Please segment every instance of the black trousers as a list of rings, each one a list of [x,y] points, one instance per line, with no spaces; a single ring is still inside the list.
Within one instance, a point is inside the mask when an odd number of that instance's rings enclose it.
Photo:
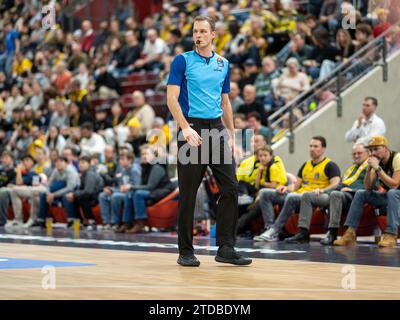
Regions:
[[[236,169],[233,156],[228,144],[229,138],[229,133],[223,125],[220,118],[214,119],[209,119],[187,118],[190,125],[203,139],[202,145],[196,147],[192,147],[184,141],[182,132],[179,129],[178,136],[178,181],[180,193],[178,213],[178,239],[179,253],[184,255],[193,253],[193,229],[194,211],[197,192],[208,165],[210,167],[220,190],[220,196],[217,202],[216,227],[216,241],[218,246],[226,245],[234,247],[235,241],[235,234],[238,217],[238,183],[236,177]]]
[[[92,212],[92,208],[96,206],[98,202],[97,200],[97,196],[93,194],[94,195],[88,195],[78,196],[74,198],[73,206],[74,208],[74,212],[75,218],[77,218],[81,219],[80,209],[82,209],[82,211],[86,219],[91,220],[95,219]]]

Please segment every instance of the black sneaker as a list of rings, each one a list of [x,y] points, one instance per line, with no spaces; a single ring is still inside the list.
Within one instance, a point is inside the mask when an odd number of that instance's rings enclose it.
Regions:
[[[233,247],[225,246],[223,246],[218,249],[217,255],[215,259],[216,262],[233,264],[236,265],[248,265],[252,263],[252,259],[245,257],[242,256],[235,251]]]
[[[310,241],[310,237],[309,233],[307,229],[300,228],[300,231],[295,235],[293,237],[287,238],[285,240],[286,243],[295,244],[307,243]]]
[[[288,231],[284,228],[280,230],[278,236],[278,240],[281,241],[285,240],[287,238],[293,237],[294,235],[288,232],[286,232]]]
[[[31,227],[40,227],[42,229],[46,229],[46,226],[45,221],[37,220],[35,220],[35,221],[32,225]]]
[[[69,220],[67,223],[67,228],[70,229],[73,227],[74,221],[73,220]]]
[[[182,266],[194,267],[198,267],[200,265],[200,261],[193,255],[195,254],[189,254],[187,255],[179,255],[177,262],[179,264]]]

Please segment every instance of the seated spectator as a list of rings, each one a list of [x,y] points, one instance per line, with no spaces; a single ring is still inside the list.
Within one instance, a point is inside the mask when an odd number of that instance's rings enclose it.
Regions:
[[[284,186],[288,184],[288,180],[286,176],[286,171],[283,162],[279,156],[273,154],[273,150],[270,146],[266,145],[257,149],[256,155],[244,160],[240,166],[237,172],[239,183],[240,184],[239,178],[245,178],[247,181],[251,176],[254,181],[254,187],[257,192],[262,188],[276,189],[281,186]],[[257,199],[253,206],[239,218],[238,225],[238,234],[242,233],[254,218],[261,213],[260,205]]]
[[[229,33],[226,29],[225,24],[222,22],[217,22],[215,26],[215,30],[216,36],[214,40],[215,50],[219,55],[225,56],[225,51],[227,48],[228,44],[231,39],[231,35]]]
[[[51,126],[48,131],[48,138],[47,136],[46,146],[50,149],[55,149],[60,155],[66,144],[65,138],[61,135],[59,130],[57,126]]]
[[[261,123],[261,119],[260,115],[256,112],[252,112],[247,115],[247,128],[253,130],[255,135],[256,134],[261,135],[267,139],[268,137],[269,130],[268,127],[262,125]]]
[[[72,166],[68,164],[68,159],[63,156],[59,156],[56,162],[56,167],[49,179],[48,182],[47,190],[39,193],[39,215],[37,221],[31,227],[38,226],[45,227],[45,220],[49,212],[49,206],[56,204],[61,204],[69,213],[68,207],[70,204],[66,198],[66,194],[75,190],[79,185],[80,180],[77,171]],[[68,227],[72,227],[74,216],[68,216]]]
[[[378,60],[379,56],[379,50],[375,47],[377,46],[373,46],[363,54],[358,56],[352,60],[352,64],[351,68],[347,70],[347,77],[355,77],[366,70],[374,64]],[[370,43],[374,41],[372,34],[372,30],[370,25],[363,23],[359,23],[356,28],[356,32],[355,51],[357,52]]]
[[[93,47],[94,50],[94,44],[96,37],[95,33],[92,27],[92,23],[88,20],[86,20],[82,22],[82,33],[83,35],[81,43],[82,49],[83,52],[90,55],[91,57],[91,52],[90,52]]]
[[[299,63],[295,58],[291,58],[286,61],[287,69],[284,69],[282,75],[280,76],[276,85],[276,95],[284,98],[287,103],[294,99],[297,95],[304,91],[308,90],[310,87],[310,82],[308,76],[304,73],[299,70]]]
[[[263,105],[260,103],[256,101],[256,88],[252,85],[246,85],[243,90],[243,92],[244,104],[239,107],[237,111],[239,113],[243,113],[246,117],[249,113],[254,112],[258,112],[261,117],[261,122],[263,125],[267,125],[267,116]]]
[[[141,146],[141,165],[142,169],[140,185],[133,185],[129,188],[132,192],[133,204],[133,211],[124,211],[125,214],[123,219],[125,223],[121,228],[116,230],[116,232],[140,233],[144,231],[147,218],[146,206],[149,201],[154,204],[175,190],[176,185],[170,181],[166,167],[154,162],[155,156],[151,146],[147,145]],[[129,227],[134,223],[133,227]]]
[[[155,115],[154,109],[150,105],[146,103],[145,97],[142,91],[137,90],[132,93],[133,103],[134,108],[125,118],[123,124],[127,123],[132,117],[136,117],[141,125],[141,129],[140,134],[145,135],[152,127],[154,121]]]
[[[53,82],[55,86],[61,94],[65,94],[68,87],[72,78],[72,76],[71,72],[67,70],[65,62],[61,61],[56,66],[56,74],[54,78]]]
[[[272,57],[266,56],[268,57],[263,58],[262,63],[262,72],[258,74],[255,80],[254,85],[256,88],[256,94],[257,98],[263,98],[272,92],[274,80],[278,79],[280,75],[279,71],[276,67],[276,63]]]
[[[335,35],[337,28],[339,24],[340,5],[340,1],[334,0],[324,0],[322,4],[322,6],[319,13],[319,21],[323,24],[327,26],[329,31],[331,35]]]
[[[122,93],[119,81],[109,72],[107,70],[107,65],[103,63],[99,67],[95,74],[96,75],[95,80],[95,89],[94,91],[98,93],[99,97],[103,99],[116,98]]]
[[[354,123],[351,129],[346,132],[345,137],[345,141],[353,143],[359,143],[367,145],[370,140],[373,136],[380,135],[384,135],[386,131],[385,122],[376,114],[376,110],[378,106],[378,102],[376,98],[372,97],[365,97],[362,106],[362,111],[358,118]]]
[[[303,65],[307,68],[307,71],[314,80],[319,78],[321,66],[324,61],[327,60],[335,62],[340,53],[339,49],[334,46],[330,43],[330,37],[328,32],[324,27],[319,26],[312,31],[312,39],[314,44],[314,48],[312,52],[309,60],[303,61]]]
[[[76,219],[81,219],[80,209],[88,221],[87,230],[95,230],[95,220],[91,209],[98,204],[98,195],[103,189],[103,180],[101,177],[90,164],[90,158],[86,156],[81,156],[79,159],[80,184],[77,190],[67,193],[66,196],[67,201],[71,203],[67,208],[68,217],[73,217]]]
[[[244,102],[242,98],[240,96],[240,90],[238,84],[235,82],[230,82],[230,88],[229,97],[232,108],[232,112],[235,113],[236,113],[238,109]]]
[[[111,107],[111,114],[109,118],[107,119],[108,121],[107,127],[116,127],[122,123],[124,119],[123,112],[122,114],[122,109],[120,103],[116,101],[116,102],[113,103]]]
[[[78,128],[82,126],[83,124],[88,122],[90,123],[94,123],[94,119],[92,117],[88,112],[84,112],[79,106],[76,102],[71,102],[70,106],[69,107],[69,123],[68,123],[70,127]]]
[[[319,80],[325,79],[338,65],[343,62],[347,62],[349,58],[353,55],[355,51],[355,47],[352,40],[350,33],[345,29],[339,29],[336,34],[336,45],[340,52],[336,58],[335,61],[327,59],[322,62],[319,76]]]
[[[317,207],[325,209],[329,208],[329,231],[327,235],[320,243],[324,245],[332,245],[337,238],[342,212],[347,213],[356,191],[364,189],[364,180],[367,166],[368,152],[364,145],[360,144],[355,144],[352,149],[353,165],[347,169],[340,184],[334,189],[323,193],[311,192],[304,193],[301,202],[299,216],[299,224],[298,222],[299,232],[294,237],[286,239],[285,242],[292,243],[300,243],[309,242],[309,230],[314,207]]]
[[[88,92],[86,89],[82,89],[79,80],[73,80],[70,85],[69,87],[68,98],[72,104],[72,102],[73,102],[77,104],[83,112],[87,112],[89,109]]]
[[[44,174],[46,177],[50,177],[51,173],[51,165],[47,155],[46,149],[44,148],[44,144],[36,144],[35,149],[35,153],[34,158],[35,160],[35,164],[33,168],[34,172],[38,175]]]
[[[127,31],[125,35],[126,44],[120,49],[117,59],[112,62],[112,63],[115,68],[113,74],[117,79],[117,77],[126,75],[134,71],[134,67],[136,62],[140,59],[141,51],[141,47],[134,32],[132,31]]]
[[[117,230],[121,221],[121,210],[124,209],[124,216],[132,211],[132,199],[129,191],[132,185],[139,185],[141,181],[141,167],[136,163],[134,163],[134,157],[133,153],[127,152],[120,153],[119,165],[116,171],[115,179],[112,184],[104,187],[103,192],[100,193],[99,198],[100,207],[104,230],[108,230],[112,229]]]
[[[38,217],[39,207],[39,192],[46,192],[46,187],[48,174],[51,174],[50,168],[47,163],[44,150],[37,147],[36,156],[39,161],[29,170],[30,165],[34,163],[34,159],[28,156],[23,162],[23,166],[22,170],[17,165],[16,174],[16,185],[10,188],[9,192],[14,214],[14,221],[9,223],[13,226],[28,228],[32,226]],[[28,221],[22,225],[23,221],[22,204],[22,199],[29,199],[30,207],[30,215]],[[22,175],[23,183],[20,185],[19,175]],[[24,179],[24,175],[28,178],[29,179]],[[27,173],[31,175],[30,176],[26,176]]]
[[[168,53],[168,48],[166,44],[162,39],[158,37],[157,30],[152,28],[147,31],[147,36],[142,53],[146,58],[136,60],[134,64],[135,68],[139,70],[144,69],[151,71],[158,71],[162,69],[162,65],[161,63],[163,55]]]
[[[104,151],[106,144],[102,136],[95,132],[94,133],[94,128],[93,123],[89,122],[82,123],[81,130],[82,138],[80,144],[81,151],[81,155],[90,156],[97,153],[102,155]]]
[[[287,233],[284,227],[291,215],[299,210],[302,197],[304,193],[313,191],[317,193],[323,193],[328,190],[336,188],[340,181],[340,168],[330,159],[325,157],[326,141],[324,137],[316,136],[311,139],[309,147],[310,159],[302,165],[298,173],[297,182],[289,187],[281,186],[275,190],[267,189],[262,189],[259,194],[260,198],[260,205],[266,229],[261,235],[254,237],[254,241],[278,241],[292,236]],[[276,221],[274,217],[273,206],[277,204],[283,205]]]
[[[243,58],[244,51],[245,49],[243,45],[245,41],[245,37],[241,32],[240,34],[240,29],[239,25],[237,21],[230,21],[228,25],[228,29],[229,33],[231,36],[231,38],[228,44],[225,52],[225,56],[231,64],[238,64],[242,62]]]
[[[366,176],[364,182],[366,190],[358,190],[355,195],[350,207],[345,223],[346,230],[341,239],[334,241],[334,245],[345,246],[356,244],[356,231],[363,213],[364,204],[368,203],[378,208],[386,208],[387,216],[387,226],[383,238],[378,244],[379,247],[396,247],[397,241],[399,218],[398,213],[400,205],[400,158],[399,153],[389,149],[388,142],[384,136],[373,136],[369,142],[368,147],[370,155],[367,161]],[[385,192],[373,191],[377,179]]]
[[[73,43],[72,46],[72,54],[68,60],[67,63],[68,69],[73,72],[77,70],[80,64],[87,64],[88,60],[87,56],[86,54],[82,52],[82,48],[80,44],[78,43]]]
[[[378,37],[387,30],[391,27],[391,25],[388,21],[389,10],[382,8],[380,8],[376,10],[376,14],[378,19],[378,23],[374,26],[373,31],[373,37],[376,38]]]
[[[4,151],[1,155],[0,174],[0,226],[4,226],[7,222],[8,208],[10,199],[9,198],[9,191],[8,186],[15,182],[16,172],[14,166],[14,154],[8,151]]]
[[[237,178],[239,182],[239,200],[244,194],[246,200],[252,198],[251,201],[245,204],[250,204],[260,189],[265,188],[272,188],[274,189],[280,185],[287,185],[286,173],[281,159],[277,156],[273,156],[273,149],[269,146],[263,146],[255,151],[255,155],[248,158],[242,161],[237,171]],[[244,204],[243,201],[239,201],[240,204]]]
[[[49,124],[50,127],[54,126],[60,128],[64,127],[68,125],[68,118],[67,109],[63,100],[56,100],[55,103],[55,110],[51,115],[50,119]]]
[[[244,63],[244,73],[240,80],[239,81],[239,86],[242,90],[246,85],[253,85],[255,81],[258,74],[259,74],[257,65],[254,59],[253,59],[248,58]]]
[[[146,136],[140,135],[141,124],[140,124],[139,120],[135,117],[133,117],[128,123],[127,125],[129,130],[128,136],[126,140],[126,143],[132,147],[132,151],[134,152],[135,156],[136,157],[140,157],[140,148],[146,141]]]
[[[301,32],[297,32],[292,35],[290,43],[288,45],[288,56],[286,57],[282,57],[286,59],[281,58],[281,62],[283,63],[287,61],[287,59],[293,57],[297,59],[302,66],[303,62],[310,59],[313,50],[313,46],[306,43],[306,34],[300,31]]]

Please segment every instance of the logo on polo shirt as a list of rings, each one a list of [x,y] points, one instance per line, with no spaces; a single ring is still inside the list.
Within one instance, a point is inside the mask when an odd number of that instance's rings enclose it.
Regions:
[[[222,59],[223,58],[218,57],[220,58],[217,58],[217,68],[214,68],[214,71],[217,71],[222,72],[223,71],[224,63]]]

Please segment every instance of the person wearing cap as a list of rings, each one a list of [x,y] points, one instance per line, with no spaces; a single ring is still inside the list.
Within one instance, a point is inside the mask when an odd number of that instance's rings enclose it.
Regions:
[[[335,241],[333,245],[343,246],[347,246],[356,244],[356,231],[363,213],[364,204],[368,203],[378,208],[387,208],[387,226],[383,238],[378,244],[379,247],[395,247],[397,242],[398,226],[398,222],[400,211],[400,153],[389,149],[388,140],[383,136],[373,136],[369,142],[367,147],[369,150],[370,155],[367,161],[368,165],[366,171],[366,176],[364,182],[366,190],[358,190],[355,195],[349,210],[345,224],[344,224],[347,229],[341,239]],[[374,191],[373,188],[378,179],[385,192]]]
[[[212,51],[212,42],[216,36],[214,21],[208,17],[198,16],[194,19],[193,30],[193,39],[195,43],[195,50],[186,52],[176,56],[172,63],[167,88],[167,101],[168,107],[179,127],[178,136],[178,179],[180,195],[178,213],[178,242],[179,256],[177,262],[180,266],[199,267],[200,261],[194,256],[193,239],[193,228],[194,212],[197,192],[208,166],[212,169],[221,193],[218,203],[217,216],[217,244],[219,248],[215,260],[222,263],[229,263],[237,265],[248,265],[253,261],[242,256],[235,251],[235,231],[238,218],[238,184],[235,173],[234,150],[234,130],[232,110],[229,99],[230,83],[230,70],[229,61]]]
[[[384,135],[386,131],[385,123],[382,118],[381,118],[376,114],[376,110],[378,106],[378,100],[374,97],[365,97],[362,106],[362,112],[355,121],[351,129],[346,132],[345,137],[347,142],[357,143],[361,143],[367,145],[371,138],[374,136]]]

